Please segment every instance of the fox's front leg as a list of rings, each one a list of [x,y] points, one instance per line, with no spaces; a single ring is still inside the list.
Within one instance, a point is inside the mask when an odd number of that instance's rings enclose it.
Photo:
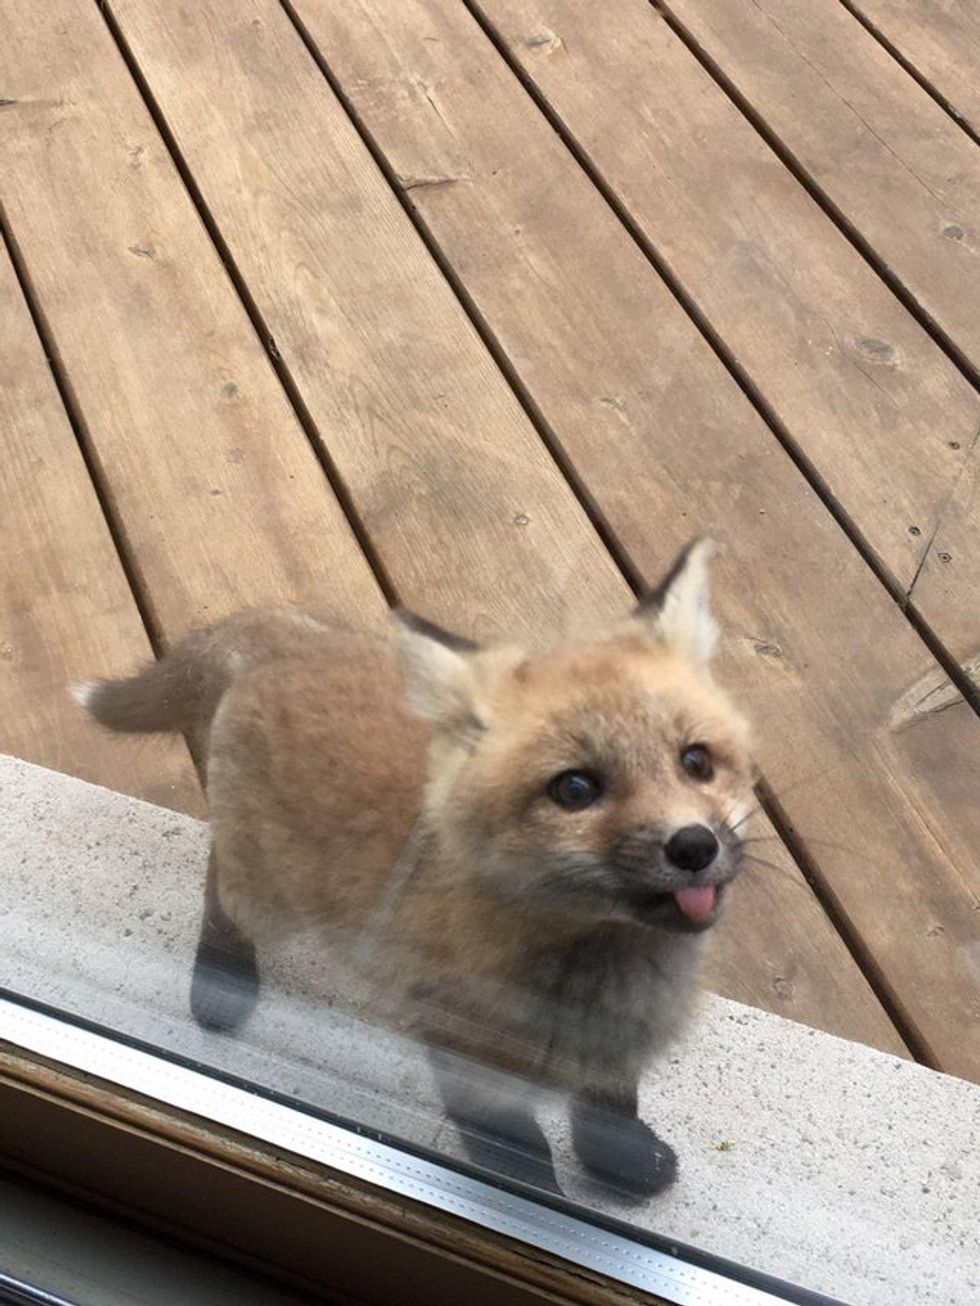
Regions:
[[[254,1008],[259,994],[260,980],[254,944],[223,910],[218,893],[218,864],[212,847],[208,865],[204,909],[192,980],[190,1002],[192,1013],[198,1024],[209,1030],[231,1032],[238,1028]]]
[[[636,1073],[624,1072],[619,1081],[582,1089],[573,1097],[571,1109],[572,1139],[577,1156],[588,1173],[606,1185],[630,1197],[643,1198],[662,1192],[674,1182],[677,1172],[676,1153],[639,1117]]]
[[[496,1176],[515,1180],[542,1191],[560,1194],[554,1171],[550,1146],[533,1112],[534,1086],[520,1084],[503,1074],[430,1045],[428,1055],[448,1115],[459,1131],[469,1159],[476,1165]]]

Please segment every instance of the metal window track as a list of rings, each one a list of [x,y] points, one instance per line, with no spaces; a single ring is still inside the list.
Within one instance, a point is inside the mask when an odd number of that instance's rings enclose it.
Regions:
[[[8,1274],[0,1269],[0,1306],[77,1306],[77,1304],[62,1296],[53,1293]]]
[[[834,1306],[830,1298],[793,1288],[760,1287],[737,1281],[718,1271],[689,1262],[578,1217],[538,1203],[279,1102],[43,1012],[0,997],[0,1040],[313,1160],[338,1171],[455,1216],[635,1288],[664,1297],[677,1306],[762,1306],[779,1302],[820,1303]]]

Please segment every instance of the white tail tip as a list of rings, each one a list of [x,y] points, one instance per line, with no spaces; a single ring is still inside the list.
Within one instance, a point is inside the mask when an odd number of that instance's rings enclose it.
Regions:
[[[74,699],[83,709],[88,710],[98,685],[96,681],[74,682],[69,687],[69,692]]]

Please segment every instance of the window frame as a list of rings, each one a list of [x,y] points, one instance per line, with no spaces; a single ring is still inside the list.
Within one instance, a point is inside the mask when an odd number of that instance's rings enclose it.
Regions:
[[[0,1166],[61,1187],[127,1216],[247,1264],[286,1284],[322,1295],[325,1289],[365,1302],[388,1302],[392,1281],[424,1284],[426,1302],[470,1306],[557,1301],[602,1306],[640,1302],[752,1306],[781,1301],[828,1303],[829,1299],[736,1267],[718,1267],[709,1255],[654,1246],[615,1230],[605,1218],[596,1224],[490,1184],[388,1142],[378,1141],[222,1079],[4,995],[0,1000]],[[290,1143],[303,1135],[320,1141],[305,1155]]]

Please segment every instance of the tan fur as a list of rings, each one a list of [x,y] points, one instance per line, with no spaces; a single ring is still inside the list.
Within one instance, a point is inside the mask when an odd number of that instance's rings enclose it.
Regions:
[[[669,1034],[681,1015],[701,950],[697,937],[676,930],[669,895],[685,878],[664,865],[659,843],[636,876],[667,897],[647,920],[613,885],[612,865],[635,832],[670,832],[695,823],[728,832],[750,803],[752,773],[745,726],[705,667],[715,631],[698,627],[699,593],[671,597],[679,616],[676,639],[663,602],[598,638],[531,655],[513,647],[461,651],[409,628],[396,644],[330,628],[303,614],[285,610],[241,615],[197,636],[140,679],[90,688],[88,704],[96,717],[115,727],[192,729],[205,756],[220,905],[239,927],[259,942],[311,924],[369,971],[389,1010],[437,1040],[509,1069],[569,1087],[604,1072],[556,1038],[539,1041],[535,1017],[549,960],[578,945],[643,947],[672,980],[646,1000],[663,1011],[639,1013],[657,1036]],[[547,795],[551,778],[575,767],[598,773],[607,784],[603,799],[580,813],[564,810]],[[679,765],[682,747],[705,743],[715,757],[715,779],[698,784]],[[719,883],[733,877],[738,863],[734,850],[717,871]],[[167,702],[149,708],[158,676]]]

